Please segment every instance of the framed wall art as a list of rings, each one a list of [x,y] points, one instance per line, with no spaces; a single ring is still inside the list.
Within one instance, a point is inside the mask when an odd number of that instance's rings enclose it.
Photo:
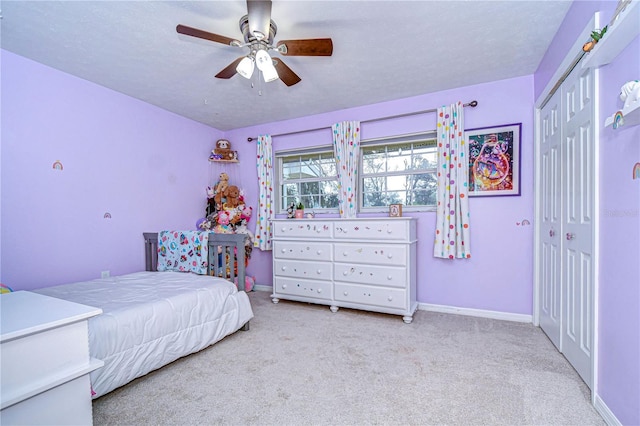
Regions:
[[[468,174],[469,196],[495,196],[520,195],[520,156],[521,134],[521,123],[466,130],[465,135],[469,145],[469,169]]]

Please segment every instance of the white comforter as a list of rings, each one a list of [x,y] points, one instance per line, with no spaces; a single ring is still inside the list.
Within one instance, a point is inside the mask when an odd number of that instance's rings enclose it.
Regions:
[[[89,343],[91,356],[105,362],[103,367],[91,373],[91,382],[96,398],[108,392],[181,357],[198,351],[235,332],[254,316],[246,293],[237,291],[235,285],[220,278],[177,272],[140,272],[121,276],[39,289],[38,293],[78,303],[101,308],[104,313],[89,320]]]

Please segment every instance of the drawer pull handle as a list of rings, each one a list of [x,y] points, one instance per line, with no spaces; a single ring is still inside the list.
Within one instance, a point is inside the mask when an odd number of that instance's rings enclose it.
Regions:
[[[348,256],[348,252],[343,252],[343,256],[345,257]]]
[[[344,271],[343,274],[343,276],[347,276],[349,272],[350,271]]]
[[[387,278],[387,280],[392,280],[392,276],[390,275],[388,275]]]
[[[390,234],[392,233],[392,230],[391,229],[387,229],[387,233]]]
[[[393,301],[393,297],[392,296],[388,296],[388,300],[389,302]]]
[[[317,273],[319,276],[322,272],[322,270],[320,269],[319,270],[318,268]]]
[[[346,291],[345,290],[343,294],[345,295],[343,296],[348,296],[348,292]]]
[[[317,254],[320,255],[322,254],[322,250],[317,250]]]
[[[390,259],[394,256],[392,254],[388,254],[387,258],[388,257]]]
[[[283,232],[287,231],[286,230],[286,227],[284,227],[280,230]]]
[[[284,283],[282,286],[282,289],[286,289],[287,287],[286,283],[285,285]]]
[[[283,248],[281,251],[282,253],[286,253],[286,249]]]
[[[317,293],[322,293],[322,289],[320,287],[318,290],[317,288]]]
[[[281,269],[283,271],[285,271],[287,269],[286,266],[282,266]]]

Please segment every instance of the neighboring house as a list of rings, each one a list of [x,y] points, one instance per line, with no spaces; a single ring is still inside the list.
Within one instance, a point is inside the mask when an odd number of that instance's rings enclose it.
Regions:
[[[254,172],[255,144],[246,143],[247,137],[328,126],[337,121],[394,115],[396,111],[417,111],[455,102],[477,100],[480,106],[466,112],[466,128],[522,122],[521,169],[521,196],[471,199],[473,230],[471,260],[447,261],[431,256],[435,212],[408,213],[418,219],[418,301],[425,306],[436,305],[489,312],[521,320],[530,320],[533,314],[533,268],[534,226],[518,226],[526,219],[534,224],[534,104],[574,41],[596,10],[610,18],[616,2],[574,2],[536,74],[298,119],[223,132],[2,50],[1,253],[0,281],[20,291],[98,277],[107,269],[113,276],[143,269],[143,232],[165,229],[193,229],[205,208],[207,179],[212,175],[207,158],[217,138],[230,139],[245,171],[238,185],[244,188],[246,202],[256,210],[258,190]],[[600,164],[600,256],[598,338],[599,351],[597,396],[610,416],[626,426],[640,423],[640,179],[632,180],[632,165],[640,160],[640,125],[615,131],[602,127],[599,134]],[[640,41],[637,36],[613,62],[600,70],[600,116],[602,120],[617,109],[617,95],[623,81],[640,78]],[[362,125],[362,139],[430,130],[435,127],[435,117],[420,115]],[[330,144],[330,131],[274,137],[274,150]],[[272,278],[271,254],[255,250],[248,270],[260,285],[270,285]],[[59,160],[62,170],[51,167]]]

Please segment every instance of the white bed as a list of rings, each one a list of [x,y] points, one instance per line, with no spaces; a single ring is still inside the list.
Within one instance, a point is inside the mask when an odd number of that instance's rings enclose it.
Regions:
[[[249,299],[245,291],[239,291],[231,281],[212,276],[170,271],[158,272],[146,271],[119,276],[34,290],[38,293],[82,304],[101,308],[104,313],[89,320],[89,341],[90,355],[104,362],[103,367],[91,373],[91,381],[95,399],[137,378],[163,366],[183,356],[199,351],[244,327],[248,330],[248,321],[254,316]]]

